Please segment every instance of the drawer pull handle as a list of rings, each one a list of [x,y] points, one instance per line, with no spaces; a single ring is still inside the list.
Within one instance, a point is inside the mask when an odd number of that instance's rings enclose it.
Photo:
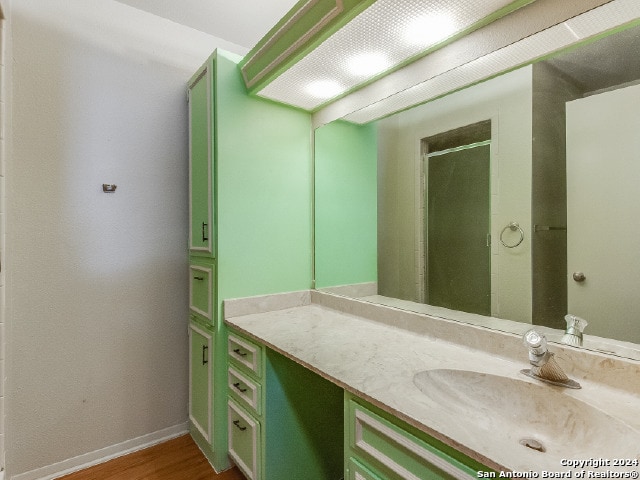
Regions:
[[[236,353],[236,354],[240,356],[245,357],[247,356],[247,353],[245,352],[241,352],[240,348],[237,348],[232,351]]]
[[[248,428],[246,427],[240,426],[240,421],[238,420],[236,420],[232,422],[236,427],[242,431],[244,431]]]
[[[245,388],[240,388],[240,382],[237,382],[232,385],[236,388],[236,389],[243,393],[247,391],[247,389]]]
[[[193,277],[195,280],[202,281],[204,280],[204,277],[200,276],[195,276]]]
[[[209,240],[208,235],[208,224],[204,222],[202,222],[202,241],[205,242]]]
[[[202,364],[204,365],[208,364],[208,354],[207,356],[208,350],[208,345],[203,345],[202,348]]]

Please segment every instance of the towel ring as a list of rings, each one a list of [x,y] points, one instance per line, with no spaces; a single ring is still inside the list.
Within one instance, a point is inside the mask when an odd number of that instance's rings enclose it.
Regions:
[[[517,222],[511,222],[503,228],[500,234],[500,241],[504,247],[509,248],[514,248],[520,245],[524,239],[524,233],[522,229]],[[514,244],[510,245],[506,243],[503,239],[503,234],[508,230],[514,231],[518,230],[520,234],[519,240]]]

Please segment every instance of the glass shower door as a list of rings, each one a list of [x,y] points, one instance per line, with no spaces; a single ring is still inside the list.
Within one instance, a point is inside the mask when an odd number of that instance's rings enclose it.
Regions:
[[[490,218],[490,146],[489,141],[439,152],[431,153],[427,156],[426,222],[427,228],[426,303],[462,311],[486,315],[491,315]]]

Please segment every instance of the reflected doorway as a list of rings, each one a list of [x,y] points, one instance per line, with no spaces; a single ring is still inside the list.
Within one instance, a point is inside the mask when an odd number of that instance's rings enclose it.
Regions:
[[[423,139],[425,207],[425,302],[432,305],[484,315],[491,315],[491,259],[490,214],[490,122],[486,121]]]

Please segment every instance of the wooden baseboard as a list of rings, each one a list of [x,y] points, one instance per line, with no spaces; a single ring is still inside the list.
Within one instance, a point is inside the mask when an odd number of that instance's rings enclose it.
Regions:
[[[12,476],[12,480],[50,480],[91,466],[96,465],[121,456],[168,440],[184,434],[188,432],[188,425],[186,422],[148,434],[114,445],[78,456],[50,465]],[[0,480],[4,479],[4,472],[1,472]]]

